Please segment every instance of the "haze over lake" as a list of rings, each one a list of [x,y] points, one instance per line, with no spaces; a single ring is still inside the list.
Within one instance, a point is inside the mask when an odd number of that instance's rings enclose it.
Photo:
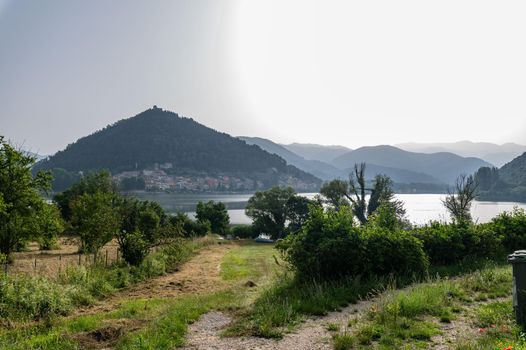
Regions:
[[[164,209],[171,213],[182,211],[193,215],[195,209],[195,205],[200,201],[206,202],[210,200],[223,202],[227,206],[230,217],[231,223],[236,224],[248,224],[252,221],[244,214],[244,208],[248,200],[253,194],[209,194],[165,193],[136,192],[133,195],[141,199],[155,201],[162,205]],[[396,194],[396,198],[402,200],[404,203],[408,218],[413,223],[419,225],[424,224],[432,220],[448,221],[449,217],[446,210],[442,204],[441,200],[445,198],[446,194]],[[526,203],[510,202],[500,202],[474,201],[471,210],[474,220],[480,223],[487,222],[500,213],[504,211],[511,211],[515,207],[526,209]],[[317,193],[304,193],[303,195],[309,198],[313,198]]]

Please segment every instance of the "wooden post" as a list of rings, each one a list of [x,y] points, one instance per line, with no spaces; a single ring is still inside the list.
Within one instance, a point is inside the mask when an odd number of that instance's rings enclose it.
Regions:
[[[34,264],[34,268],[36,271],[37,263],[37,259],[35,256]]]
[[[8,264],[6,263],[3,264],[4,275],[7,276],[8,272]]]
[[[79,253],[78,258],[78,264],[80,267],[81,263],[81,253]]]
[[[108,265],[108,251],[106,248],[105,255],[105,267],[109,266]]]
[[[62,256],[63,255],[59,254],[59,264],[58,275],[60,276],[62,264],[61,260],[62,262]]]

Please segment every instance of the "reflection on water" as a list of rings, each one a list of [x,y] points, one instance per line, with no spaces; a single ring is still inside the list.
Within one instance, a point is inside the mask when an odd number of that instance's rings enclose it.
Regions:
[[[167,193],[154,193],[140,192],[132,195],[144,200],[150,200],[158,202],[167,212],[174,213],[180,211],[187,212],[192,215],[196,204],[200,201],[207,201],[211,200],[224,202],[227,207],[232,223],[238,224],[242,223],[247,224],[251,222],[249,218],[244,214],[244,208],[248,200],[252,194],[189,194]],[[408,217],[411,222],[417,224],[423,224],[433,220],[447,221],[449,218],[447,212],[443,206],[441,200],[445,198],[445,194],[397,194],[396,197],[404,202]],[[502,202],[482,202],[474,201],[472,208],[472,214],[474,219],[481,223],[486,222],[501,212],[511,210],[516,206],[520,208],[526,209],[526,203]],[[316,193],[308,193],[303,195],[309,198],[315,197]]]

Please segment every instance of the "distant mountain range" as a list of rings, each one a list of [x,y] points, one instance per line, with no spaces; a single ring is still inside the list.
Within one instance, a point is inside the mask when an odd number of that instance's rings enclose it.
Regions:
[[[472,174],[481,167],[491,165],[483,160],[471,157],[466,158],[450,153],[443,152],[434,154],[415,153],[402,150],[392,146],[383,146],[365,147],[341,153],[343,147],[336,149],[340,156],[332,157],[335,153],[327,152],[329,158],[325,159],[318,155],[325,153],[319,151],[323,146],[311,145],[317,149],[318,160],[309,160],[291,151],[290,147],[278,144],[266,139],[254,137],[240,137],[247,143],[257,145],[268,152],[276,154],[283,158],[289,163],[305,171],[310,172],[325,180],[337,178],[347,178],[354,165],[363,162],[367,164],[366,177],[371,178],[380,173],[390,176],[394,182],[406,184],[433,184],[437,185],[452,184],[461,173]],[[334,146],[330,146],[332,150]]]
[[[218,132],[191,119],[155,107],[130,118],[121,120],[75,142],[64,149],[38,163],[34,169],[63,169],[70,172],[83,172],[108,168],[113,174],[127,173],[133,177],[146,177],[146,185],[161,189],[232,190],[252,190],[279,185],[289,185],[299,190],[318,190],[321,180],[312,175],[286,163],[281,157],[264,151],[260,148],[246,143],[225,133]]]
[[[296,154],[308,160],[315,160],[325,162],[330,162],[334,159],[352,150],[352,149],[342,146],[335,145],[331,146],[327,146],[314,144],[294,143],[286,145],[282,145],[283,147]]]
[[[509,162],[523,153],[526,152],[526,146],[513,143],[507,143],[500,145],[492,143],[482,142],[460,141],[461,142],[449,143],[406,143],[394,145],[397,147],[408,151],[424,153],[450,152],[465,157],[478,157],[495,166],[500,167]]]

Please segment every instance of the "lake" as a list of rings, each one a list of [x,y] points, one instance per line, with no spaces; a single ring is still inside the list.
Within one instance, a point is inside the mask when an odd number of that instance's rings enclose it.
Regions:
[[[248,224],[252,221],[244,214],[244,208],[248,200],[252,194],[202,194],[138,192],[132,194],[143,200],[149,200],[158,202],[167,212],[172,213],[183,211],[193,216],[196,204],[200,201],[207,201],[211,200],[224,202],[227,207],[232,224]],[[408,217],[411,222],[418,225],[424,224],[432,220],[448,221],[449,217],[441,201],[447,195],[441,194],[397,194],[396,198],[404,202]],[[504,211],[510,211],[516,206],[526,210],[526,203],[504,202],[488,202],[474,201],[471,210],[474,219],[480,223],[487,222],[500,213]],[[315,193],[301,194],[311,199],[317,194]]]

